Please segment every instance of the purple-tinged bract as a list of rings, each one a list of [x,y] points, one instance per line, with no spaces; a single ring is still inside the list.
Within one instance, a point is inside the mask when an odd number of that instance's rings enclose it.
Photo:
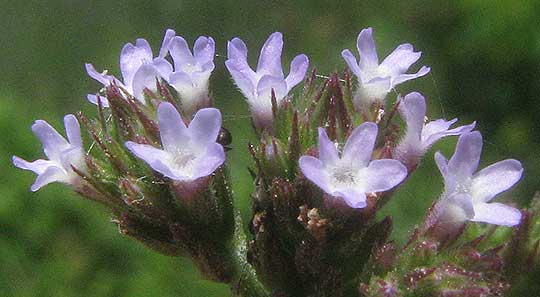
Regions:
[[[354,129],[346,143],[340,156],[335,144],[329,139],[324,129],[319,127],[319,157],[305,156],[300,157],[299,163],[302,173],[311,181],[328,194],[337,197],[342,197],[349,206],[355,208],[366,208],[366,193],[386,191],[394,187],[404,180],[407,175],[407,169],[398,160],[387,159],[371,160],[378,130],[376,124],[367,122]]]
[[[68,141],[46,122],[42,120],[37,120],[32,126],[32,130],[42,143],[44,152],[48,160],[41,159],[31,162],[22,159],[14,155],[12,159],[14,165],[19,168],[32,171],[38,175],[34,183],[31,187],[31,191],[36,191],[48,184],[54,182],[60,182],[73,185],[76,185],[80,178],[78,174],[73,171],[72,166],[81,171],[85,171],[84,158],[84,151],[82,147],[82,142],[79,123],[74,115],[65,115],[64,122]]]
[[[379,64],[379,59],[377,53],[375,43],[372,34],[372,28],[366,28],[359,33],[357,41],[357,48],[360,55],[360,63],[349,49],[342,50],[342,55],[352,72],[357,76],[359,84],[357,93],[354,99],[355,107],[361,109],[375,102],[382,102],[390,91],[396,86],[406,81],[414,79],[425,75],[430,71],[429,67],[423,66],[416,74],[406,74],[407,70],[420,58],[422,52],[415,52],[411,44],[401,44]]]
[[[460,223],[467,220],[488,223],[498,225],[513,226],[519,224],[522,215],[519,210],[501,203],[490,202],[496,195],[507,190],[520,180],[523,172],[523,167],[519,161],[511,159],[504,160],[491,165],[475,173],[479,164],[482,147],[482,135],[476,131],[460,135],[455,152],[449,161],[439,152],[434,156],[439,169],[444,178],[445,190],[440,200],[435,207],[436,212],[440,223],[446,222],[450,224]]]
[[[180,115],[173,105],[167,102],[163,102],[159,106],[157,111],[162,149],[145,144],[140,144],[133,142],[126,142],[126,147],[135,155],[146,162],[151,168],[169,178],[178,181],[192,181],[212,174],[225,160],[224,148],[216,140],[221,127],[221,113],[216,108],[208,108],[200,109],[195,115],[188,128],[184,123]]]
[[[273,89],[278,107],[291,89],[303,80],[309,65],[309,61],[307,56],[303,54],[297,55],[291,62],[289,75],[285,77],[282,69],[281,58],[283,43],[283,38],[281,33],[275,31],[266,41],[261,50],[256,71],[252,70],[247,61],[247,48],[244,42],[240,38],[235,38],[228,42],[228,58],[226,65],[235,83],[247,100],[250,106],[255,125],[260,128],[269,128],[272,123],[272,107],[271,98],[272,91]]]

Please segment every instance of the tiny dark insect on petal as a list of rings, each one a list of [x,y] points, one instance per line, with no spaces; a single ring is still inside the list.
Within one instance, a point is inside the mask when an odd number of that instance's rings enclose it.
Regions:
[[[232,143],[232,136],[228,129],[222,127],[218,135],[216,142],[222,145],[222,146],[226,146]]]

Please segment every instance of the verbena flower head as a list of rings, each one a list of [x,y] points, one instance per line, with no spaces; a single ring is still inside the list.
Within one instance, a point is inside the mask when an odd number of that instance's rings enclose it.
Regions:
[[[414,52],[412,44],[403,44],[399,46],[379,64],[379,61],[372,33],[372,28],[366,28],[359,33],[357,41],[357,48],[360,55],[360,63],[348,49],[342,50],[342,55],[351,70],[358,77],[359,87],[355,99],[355,107],[359,109],[374,102],[382,102],[390,91],[396,86],[406,81],[414,79],[425,75],[430,71],[429,67],[423,66],[416,74],[408,74],[406,73],[410,66],[416,62],[421,56],[421,52]]]
[[[126,142],[126,147],[135,155],[146,162],[151,168],[169,178],[179,181],[191,181],[212,174],[225,160],[224,148],[216,140],[221,127],[221,113],[216,108],[208,108],[200,109],[195,115],[188,128],[184,123],[180,115],[173,105],[167,102],[163,102],[159,105],[157,113],[162,149],[145,144],[140,144],[133,142]]]
[[[407,169],[398,160],[387,159],[371,160],[373,150],[378,131],[377,124],[367,122],[354,129],[346,143],[340,156],[335,144],[329,139],[324,129],[319,127],[319,157],[305,156],[300,157],[299,163],[302,173],[311,181],[328,194],[338,197],[342,197],[349,206],[355,208],[362,208],[366,206],[366,193],[386,191],[394,187],[404,180],[407,175]]]
[[[14,155],[12,159],[14,165],[19,168],[32,171],[38,175],[34,183],[31,187],[31,191],[36,191],[48,184],[54,182],[60,182],[74,185],[79,181],[80,177],[73,171],[72,166],[84,172],[84,151],[82,147],[82,143],[79,124],[75,116],[71,115],[64,116],[64,123],[68,140],[61,135],[51,126],[46,122],[42,120],[37,120],[32,126],[32,130],[39,139],[43,145],[43,150],[48,160],[41,159],[31,162],[22,159]]]
[[[165,58],[169,48],[169,44],[171,40],[175,35],[175,30],[168,29],[166,31],[158,57],[154,58],[150,45],[145,39],[140,38],[136,40],[135,44],[128,43],[122,48],[120,56],[120,70],[123,78],[123,82],[111,75],[107,75],[106,72],[102,73],[97,72],[92,64],[87,63],[85,66],[88,75],[102,84],[106,87],[114,83],[123,89],[142,103],[145,104],[144,93],[145,88],[154,91],[156,90],[156,78],[162,78],[167,79],[173,70],[172,66]],[[96,105],[98,101],[98,96],[94,94],[88,94],[87,99]],[[108,102],[104,96],[99,96],[103,106],[108,107]]]
[[[226,65],[236,84],[249,103],[251,109],[254,122],[256,126],[266,128],[270,126],[272,122],[272,110],[271,95],[273,89],[278,106],[294,86],[301,82],[304,78],[309,65],[309,61],[307,56],[303,54],[297,55],[291,62],[289,75],[284,77],[281,61],[281,57],[283,45],[283,38],[281,33],[275,31],[266,41],[261,50],[256,71],[252,70],[247,61],[247,48],[244,42],[240,38],[235,38],[228,42],[228,58]]]
[[[445,191],[436,209],[442,220],[453,222],[462,222],[467,220],[500,225],[513,226],[519,224],[521,217],[520,211],[504,204],[493,202],[489,203],[496,195],[509,189],[522,177],[523,167],[519,161],[511,159],[504,160],[491,165],[475,173],[479,164],[482,147],[482,135],[476,131],[461,135],[458,141],[455,152],[448,162],[440,152],[435,153],[436,164],[444,178],[445,186]]]
[[[453,124],[457,122],[457,118],[449,121],[442,119],[432,121],[425,123],[426,109],[426,103],[424,98],[419,92],[412,92],[404,97],[399,104],[399,110],[406,123],[407,131],[393,153],[393,157],[405,164],[410,169],[415,167],[419,162],[421,158],[425,153],[434,143],[442,138],[449,136],[460,135],[473,130],[475,126],[475,121],[471,124],[457,127],[453,129],[449,129]]]
[[[215,41],[210,37],[200,36],[195,42],[192,54],[185,39],[180,36],[175,36],[170,40],[169,50],[174,62],[174,70],[167,79],[170,84],[177,90],[182,100],[182,109],[190,114],[196,110],[199,105],[207,105],[209,78],[215,66],[213,61],[215,54]]]

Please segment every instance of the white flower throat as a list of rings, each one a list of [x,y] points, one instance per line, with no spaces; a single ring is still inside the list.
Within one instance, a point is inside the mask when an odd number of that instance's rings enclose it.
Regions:
[[[178,166],[180,168],[189,168],[193,166],[193,163],[196,158],[196,156],[192,150],[185,148],[178,148],[170,155],[172,155],[174,164]]]
[[[336,186],[348,186],[356,184],[357,180],[357,176],[358,170],[348,165],[342,164],[344,165],[340,165],[333,167],[330,171],[331,183]]]

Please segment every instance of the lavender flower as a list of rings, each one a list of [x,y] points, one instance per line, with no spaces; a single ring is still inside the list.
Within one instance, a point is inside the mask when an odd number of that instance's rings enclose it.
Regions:
[[[170,40],[169,50],[174,62],[174,71],[167,80],[178,92],[182,100],[182,108],[186,113],[191,114],[200,107],[209,106],[208,90],[209,78],[215,67],[213,61],[215,53],[215,41],[210,37],[201,36],[195,42],[193,49],[193,55],[190,50],[186,41],[180,36],[176,36]]]
[[[39,159],[33,162],[29,162],[16,156],[12,157],[13,164],[19,168],[32,171],[38,175],[34,183],[31,187],[31,191],[36,191],[48,184],[54,182],[60,182],[73,185],[76,185],[80,178],[72,169],[72,166],[80,170],[84,171],[84,152],[82,147],[82,143],[79,124],[75,116],[71,115],[64,116],[64,123],[68,141],[46,122],[42,120],[37,120],[32,126],[32,130],[42,143],[44,152],[49,160]]]
[[[430,71],[429,67],[423,66],[416,74],[406,74],[407,69],[420,58],[422,52],[414,52],[412,44],[403,44],[399,46],[379,64],[378,56],[372,34],[372,28],[366,28],[359,33],[357,41],[357,48],[360,55],[360,64],[348,48],[342,51],[342,55],[351,70],[358,77],[359,87],[357,93],[354,99],[356,108],[361,109],[375,102],[382,102],[390,91],[396,86],[406,81],[414,79],[425,75]]]
[[[461,126],[453,129],[449,129],[458,119],[454,119],[447,121],[440,119],[425,123],[426,105],[424,97],[420,93],[414,92],[405,96],[399,104],[399,110],[407,125],[407,129],[403,138],[393,152],[393,157],[407,166],[409,170],[414,168],[419,162],[421,158],[430,147],[438,140],[447,136],[460,135],[473,130],[475,126],[475,122],[469,125]]]
[[[151,167],[165,176],[178,181],[191,181],[211,174],[225,161],[224,149],[216,140],[221,127],[221,113],[216,108],[208,108],[200,109],[195,115],[188,128],[186,127],[180,115],[173,105],[167,102],[163,102],[159,105],[157,113],[161,140],[163,149],[156,148],[150,145],[131,142],[126,142],[126,147],[135,155],[146,162]]]
[[[522,164],[518,160],[507,159],[491,165],[475,173],[479,163],[482,147],[482,135],[478,131],[462,134],[458,141],[455,152],[448,162],[442,154],[438,152],[434,156],[445,183],[445,192],[435,208],[440,221],[455,223],[463,222],[467,220],[507,226],[513,226],[519,224],[521,217],[520,211],[504,204],[494,202],[488,203],[498,194],[509,189],[521,178],[523,171]]]
[[[302,156],[299,161],[302,173],[325,192],[330,195],[342,197],[349,206],[355,208],[364,208],[366,204],[366,193],[386,191],[394,187],[404,180],[407,175],[407,170],[398,160],[382,159],[370,161],[374,147],[378,129],[375,123],[367,122],[354,129],[346,143],[340,156],[334,143],[330,141],[324,129],[319,127],[319,158],[308,156]]]
[[[244,42],[237,37],[228,42],[228,58],[226,65],[236,84],[249,103],[251,109],[254,122],[257,127],[265,128],[269,129],[272,123],[272,111],[271,94],[273,89],[278,106],[283,99],[288,94],[290,90],[304,79],[309,63],[308,57],[303,54],[297,55],[291,62],[289,75],[285,78],[283,72],[281,62],[281,56],[283,45],[282,33],[274,32],[267,40],[263,46],[260,53],[257,70],[253,71],[248,64],[247,59],[247,48]]]
[[[145,104],[143,89],[147,88],[152,91],[156,91],[156,78],[163,78],[167,79],[173,71],[173,66],[164,58],[167,54],[171,40],[175,35],[175,31],[171,29],[166,30],[158,58],[154,58],[149,43],[144,39],[137,39],[135,45],[128,43],[123,47],[120,56],[120,68],[123,79],[123,83],[111,75],[107,75],[106,71],[102,73],[97,72],[92,64],[85,64],[86,70],[89,76],[101,83],[106,87],[113,83],[119,86],[142,103]],[[98,95],[88,94],[87,99],[96,105],[98,100]],[[103,106],[108,107],[108,102],[105,97],[100,96]]]

